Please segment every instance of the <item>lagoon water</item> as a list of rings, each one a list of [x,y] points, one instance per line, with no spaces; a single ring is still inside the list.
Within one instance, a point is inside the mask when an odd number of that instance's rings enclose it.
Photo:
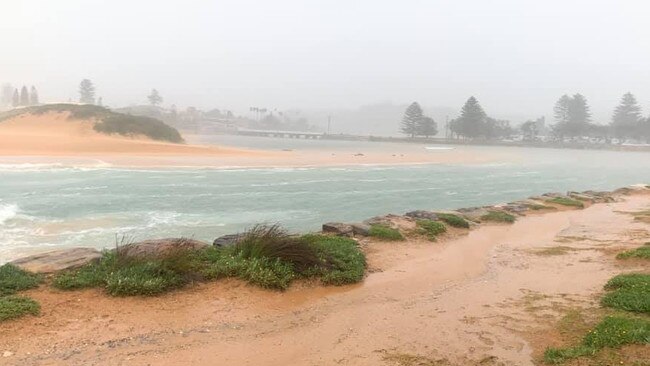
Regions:
[[[292,230],[301,231],[317,230],[326,221],[360,221],[375,215],[419,209],[447,209],[505,202],[551,191],[611,189],[626,185],[650,182],[650,153],[562,150],[493,147],[452,147],[487,154],[495,152],[513,157],[504,161],[481,164],[377,166],[303,168],[225,169],[192,168],[129,169],[100,166],[93,168],[68,167],[59,165],[0,164],[0,263],[21,255],[58,247],[77,246],[112,247],[118,239],[135,240],[160,237],[183,236],[211,241],[218,236],[239,231],[259,222],[280,223]],[[288,141],[276,139],[238,139],[231,137],[215,137],[213,142],[249,147],[286,148]],[[393,145],[352,142],[336,142],[334,148],[397,148]],[[309,148],[330,142],[292,141],[291,149]],[[424,149],[425,146],[412,145],[409,149]]]

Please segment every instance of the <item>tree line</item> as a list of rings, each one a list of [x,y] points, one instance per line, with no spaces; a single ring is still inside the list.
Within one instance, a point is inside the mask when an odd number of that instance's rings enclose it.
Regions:
[[[2,87],[2,104],[6,106],[19,107],[39,105],[39,95],[37,90],[35,86],[31,86],[29,90],[24,84],[21,89],[15,88],[9,84],[4,84]]]
[[[634,95],[629,92],[622,96],[620,103],[615,109],[608,125],[604,125],[592,123],[592,115],[586,97],[578,93],[571,96],[567,95],[561,96],[555,104],[553,111],[554,123],[549,130],[550,138],[561,141],[568,139],[574,140],[580,138],[596,138],[610,142],[614,137],[622,142],[628,139],[650,142],[650,116],[644,119],[641,108]],[[501,139],[509,137],[517,133],[521,134],[525,140],[533,140],[542,134],[545,124],[545,117],[527,121],[520,126],[518,131],[511,127],[509,121],[492,118],[485,112],[476,98],[472,96],[465,102],[458,117],[451,120],[447,126],[452,138],[473,139]],[[429,137],[437,134],[437,126],[434,120],[424,115],[419,104],[415,101],[406,110],[402,119],[400,127],[401,132],[412,138],[419,136]]]

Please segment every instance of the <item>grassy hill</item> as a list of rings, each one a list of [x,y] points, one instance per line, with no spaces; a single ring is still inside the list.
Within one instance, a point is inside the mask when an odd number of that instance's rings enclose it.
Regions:
[[[69,119],[91,120],[95,121],[94,130],[104,134],[118,134],[124,136],[144,135],[154,140],[176,143],[184,143],[183,138],[177,130],[161,121],[150,117],[128,115],[114,112],[106,108],[93,105],[61,104],[48,104],[48,105],[28,107],[8,111],[0,114],[0,122],[20,115],[27,114],[39,115],[49,113],[56,113],[69,112]]]

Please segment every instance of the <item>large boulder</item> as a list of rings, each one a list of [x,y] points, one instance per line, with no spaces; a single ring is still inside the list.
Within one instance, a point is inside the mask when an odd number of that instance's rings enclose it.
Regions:
[[[185,238],[167,238],[161,239],[147,240],[140,242],[133,243],[121,246],[115,249],[120,255],[129,258],[163,258],[166,256],[183,251],[199,250],[209,247],[209,244],[201,241]]]
[[[235,234],[230,234],[226,235],[216,238],[213,242],[213,246],[220,247],[227,247],[236,245],[241,240],[246,237],[246,233],[239,233]]]
[[[417,210],[409,212],[408,212],[404,215],[415,219],[424,219],[434,221],[436,221],[438,218],[435,212],[422,210]]]
[[[369,236],[371,226],[363,223],[353,223],[349,225],[351,225],[353,232],[354,235],[363,236]]]
[[[30,272],[39,273],[51,273],[65,270],[78,268],[97,260],[102,256],[101,252],[92,248],[79,247],[75,248],[69,248],[51,251],[46,252],[29,256],[15,260],[10,263]]]
[[[340,236],[344,236],[351,237],[354,233],[352,225],[338,222],[330,222],[322,225],[322,233],[334,234]]]

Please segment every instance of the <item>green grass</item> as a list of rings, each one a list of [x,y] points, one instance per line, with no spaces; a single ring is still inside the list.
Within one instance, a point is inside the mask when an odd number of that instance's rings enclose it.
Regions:
[[[4,296],[0,298],[0,322],[21,317],[29,314],[34,315],[38,315],[40,311],[40,305],[31,298],[19,296]]]
[[[457,215],[445,213],[437,213],[437,217],[442,221],[453,227],[460,228],[469,228],[470,226],[468,221],[461,217]]]
[[[371,226],[369,232],[369,236],[383,240],[390,241],[400,241],[405,240],[404,236],[401,234],[399,230],[391,228],[387,226],[383,225],[376,224]]]
[[[55,276],[52,282],[53,287],[65,290],[71,290],[92,287],[104,288],[110,295],[116,296],[155,295],[184,286],[195,281],[205,281],[231,277],[238,278],[256,286],[272,289],[286,289],[293,280],[300,278],[318,278],[323,284],[340,285],[362,281],[365,272],[366,264],[364,255],[352,239],[317,235],[297,236],[290,235],[277,226],[255,226],[236,246],[224,248],[211,247],[195,251],[180,251],[158,259],[124,259],[114,252],[105,252],[99,261],[73,271],[64,272]]]
[[[447,230],[446,226],[440,222],[429,220],[417,220],[416,223],[421,233],[425,234],[430,240],[435,241],[438,235],[445,233]]]
[[[499,222],[508,223],[513,223],[517,220],[515,216],[505,212],[499,211],[490,211],[486,214],[484,215],[479,218],[483,221]]]
[[[650,242],[649,242],[638,248],[620,253],[615,257],[618,259],[628,259],[632,258],[645,259],[650,260]]]
[[[0,266],[0,296],[15,294],[18,291],[34,288],[38,286],[42,280],[41,276],[27,272],[14,265],[8,264]]]
[[[613,278],[605,285],[605,289],[611,290],[601,298],[601,304],[604,306],[627,311],[642,313],[650,313],[650,274],[633,273],[619,275]]]
[[[564,348],[548,348],[544,354],[544,361],[549,364],[559,364],[571,359],[579,357],[595,355],[598,351],[606,347],[617,348],[629,344],[650,344],[650,321],[644,318],[628,316],[628,315],[607,316],[589,332],[585,335],[580,344],[574,347]]]
[[[548,202],[557,204],[571,207],[584,208],[584,203],[578,200],[573,199],[565,197],[556,197],[549,200],[548,201]]]

